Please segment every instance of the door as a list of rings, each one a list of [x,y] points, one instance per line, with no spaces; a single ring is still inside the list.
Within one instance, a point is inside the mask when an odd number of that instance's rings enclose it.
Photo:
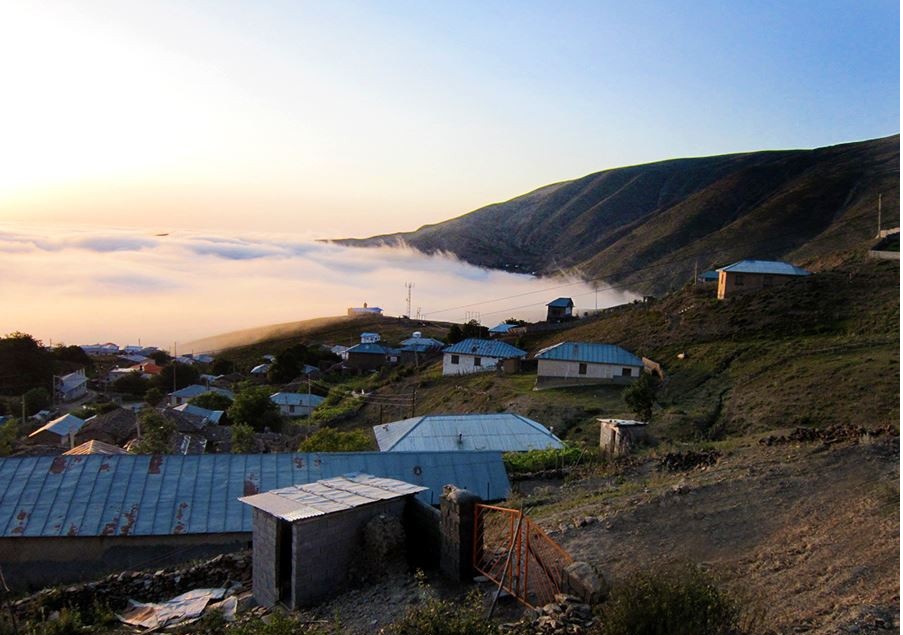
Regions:
[[[276,564],[277,594],[280,602],[291,607],[292,575],[294,568],[292,558],[292,524],[279,518],[277,526],[276,547]]]

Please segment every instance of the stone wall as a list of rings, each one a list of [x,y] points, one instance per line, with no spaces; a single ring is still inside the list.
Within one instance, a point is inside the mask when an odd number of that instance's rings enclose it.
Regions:
[[[473,577],[474,506],[481,501],[480,497],[472,492],[447,485],[441,498],[440,509],[440,524],[441,540],[440,569],[442,573],[453,580],[468,581]]]

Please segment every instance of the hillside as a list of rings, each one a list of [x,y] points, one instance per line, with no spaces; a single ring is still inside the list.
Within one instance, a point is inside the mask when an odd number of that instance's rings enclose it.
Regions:
[[[570,181],[550,185],[502,203],[489,205],[467,214],[411,232],[335,241],[343,245],[363,247],[404,242],[426,253],[448,251],[471,263],[487,267],[547,274],[573,269],[588,279],[598,278],[639,291],[658,293],[681,286],[699,265],[700,270],[749,257],[790,260],[819,269],[843,260],[851,249],[865,248],[877,231],[876,208],[878,194],[883,193],[884,227],[899,225],[899,134],[891,137],[810,150],[771,151],[675,160],[608,170]]]

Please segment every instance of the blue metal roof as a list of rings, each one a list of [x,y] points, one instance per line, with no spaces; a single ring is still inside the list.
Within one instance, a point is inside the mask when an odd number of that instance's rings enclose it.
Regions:
[[[735,273],[741,273],[764,274],[794,276],[807,276],[812,274],[808,271],[789,263],[778,261],[750,260],[742,260],[717,270]]]
[[[542,424],[522,416],[511,413],[496,414],[450,415],[431,415],[412,418],[392,423],[374,426],[373,430],[381,451],[386,452],[413,451],[417,452],[482,450],[513,451],[524,451],[549,448],[563,448],[563,443]]]
[[[568,297],[560,297],[547,304],[548,307],[563,308],[573,307],[574,305],[573,300]]]
[[[417,496],[429,504],[437,504],[444,484],[452,483],[471,490],[490,501],[507,497],[509,484],[499,452],[407,452],[387,453],[359,453],[151,455],[91,455],[24,457],[0,459],[0,537],[205,534],[251,532],[251,509],[238,501],[238,497],[338,476],[351,472],[361,472],[429,487]]]
[[[518,328],[518,325],[515,324],[501,323],[489,329],[489,333],[503,334],[508,333],[511,329]]]
[[[608,364],[624,366],[644,366],[642,359],[620,347],[612,344],[572,342],[563,342],[541,350],[535,355],[535,359]]]
[[[482,357],[507,358],[512,358],[525,357],[527,352],[503,342],[496,340],[489,340],[469,338],[443,349],[444,353],[473,355]]]
[[[235,394],[231,391],[216,387],[210,387],[194,384],[170,393],[168,395],[172,397],[193,398],[206,393],[213,392],[227,397],[234,400]]]
[[[361,343],[347,349],[345,353],[352,354],[367,354],[390,355],[397,355],[398,351],[396,350],[378,343]]]

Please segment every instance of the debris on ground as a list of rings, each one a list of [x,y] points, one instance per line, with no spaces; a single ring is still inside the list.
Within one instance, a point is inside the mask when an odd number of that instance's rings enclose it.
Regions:
[[[759,443],[766,446],[780,445],[790,443],[813,442],[820,441],[826,444],[831,444],[843,442],[858,442],[863,439],[871,437],[877,437],[888,435],[893,436],[899,434],[890,424],[879,428],[873,429],[847,424],[839,424],[824,428],[808,428],[798,427],[785,435],[770,435],[760,439]]]
[[[695,451],[690,450],[682,452],[669,452],[659,459],[658,465],[659,469],[665,469],[669,471],[685,471],[693,469],[704,469],[715,464],[721,456],[721,453],[715,450],[709,450]]]
[[[521,634],[562,635],[583,635],[591,629],[596,622],[590,605],[583,602],[577,597],[566,594],[555,594],[555,601],[535,610],[526,611],[523,618],[516,622],[502,624],[499,628],[500,633]]]
[[[199,619],[212,601],[221,600],[226,596],[227,589],[223,588],[197,589],[182,594],[165,602],[155,603],[141,603],[130,600],[128,609],[116,617],[123,623],[147,629],[156,629],[191,623]],[[235,602],[234,595],[229,598],[232,602],[223,602],[221,607],[224,618],[228,621],[233,621],[235,617]]]

